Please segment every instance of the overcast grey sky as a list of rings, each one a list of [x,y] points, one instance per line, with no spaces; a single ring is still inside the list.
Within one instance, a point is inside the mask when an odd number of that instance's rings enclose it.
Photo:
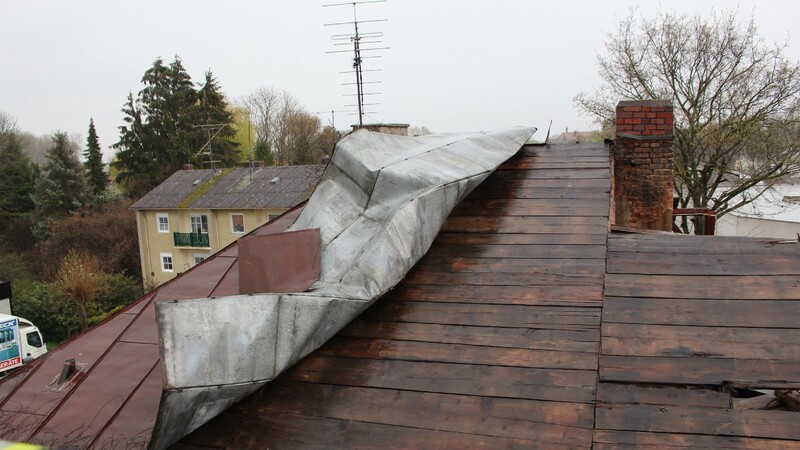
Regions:
[[[352,20],[351,7],[322,8],[335,0],[262,1],[146,0],[127,2],[104,0],[5,0],[0,8],[0,109],[16,119],[21,129],[43,135],[58,129],[85,136],[90,116],[94,118],[103,149],[117,141],[122,118],[121,108],[129,91],[139,92],[142,74],[159,55],[169,62],[178,54],[194,81],[201,81],[204,71],[212,69],[227,96],[233,100],[264,86],[289,90],[309,111],[342,110],[353,101],[352,86],[340,86],[351,78],[338,72],[350,70],[350,55],[331,55],[324,52],[334,49],[330,35],[351,30],[322,27],[325,23]],[[634,1],[390,0],[359,7],[359,19],[386,18],[389,22],[363,27],[384,32],[384,45],[391,47],[379,60],[365,60],[365,69],[381,68],[377,75],[380,105],[365,120],[372,122],[404,122],[438,131],[474,131],[528,124],[540,128],[535,137],[542,138],[551,118],[554,132],[592,128],[590,119],[581,115],[572,105],[574,95],[597,86],[596,54],[603,51],[603,38],[634,5],[647,17],[660,8],[695,14],[735,8],[744,22],[752,13],[766,42],[790,40],[789,57],[800,62],[800,41],[790,33],[800,17],[800,2],[793,0],[734,1],[690,1],[638,2]],[[340,112],[335,118],[340,130],[357,119]],[[330,114],[320,117],[327,123]]]

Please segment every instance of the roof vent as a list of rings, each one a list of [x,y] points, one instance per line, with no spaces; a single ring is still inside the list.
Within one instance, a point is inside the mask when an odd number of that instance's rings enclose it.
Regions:
[[[195,186],[199,185],[202,181],[202,179],[199,179],[195,180],[192,184]]]
[[[59,375],[52,381],[48,384],[47,389],[53,391],[60,391],[71,384],[78,380],[82,370],[86,367],[87,363],[76,363],[74,357],[66,360]]]
[[[56,382],[56,383],[60,385],[64,383],[75,374],[77,370],[76,365],[75,359],[73,358],[65,361],[65,363],[62,369],[61,373]]]
[[[280,177],[274,177],[274,178],[270,180],[270,184],[276,184],[280,181]]]

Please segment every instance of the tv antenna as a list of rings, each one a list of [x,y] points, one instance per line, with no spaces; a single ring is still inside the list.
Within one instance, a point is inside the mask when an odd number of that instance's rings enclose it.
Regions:
[[[354,30],[353,34],[335,34],[331,36],[335,46],[352,46],[353,58],[353,70],[339,73],[355,73],[355,83],[342,83],[342,85],[356,85],[356,94],[346,94],[346,96],[357,96],[357,103],[346,107],[356,106],[358,110],[358,124],[359,128],[363,127],[363,119],[366,106],[378,105],[380,103],[365,103],[364,96],[380,95],[382,92],[365,92],[364,84],[379,84],[381,81],[364,81],[364,72],[380,71],[380,69],[364,70],[362,64],[364,59],[375,58],[380,58],[380,55],[362,56],[362,52],[369,52],[386,50],[390,48],[375,46],[382,43],[383,33],[375,31],[363,32],[359,29],[359,25],[380,22],[385,22],[389,19],[359,20],[357,14],[357,5],[375,3],[385,3],[386,0],[363,0],[354,2],[327,4],[322,7],[348,6],[352,5],[353,11],[353,21],[323,24],[326,26],[353,26]],[[325,53],[348,53],[352,50],[333,50]]]
[[[347,112],[349,111],[341,110],[332,110],[328,111],[321,111],[315,112],[313,113],[319,115],[323,114],[327,114],[330,113],[330,125],[334,130],[335,131],[336,130],[335,125],[335,113],[342,113]]]
[[[202,154],[202,164],[209,164],[212,170],[212,177],[216,172],[216,163],[220,162],[220,160],[214,160],[211,144],[212,141],[228,124],[203,124],[199,125],[194,125],[193,128],[199,128],[207,131],[208,139],[206,142],[194,156],[195,159]],[[209,160],[205,160],[207,156]]]

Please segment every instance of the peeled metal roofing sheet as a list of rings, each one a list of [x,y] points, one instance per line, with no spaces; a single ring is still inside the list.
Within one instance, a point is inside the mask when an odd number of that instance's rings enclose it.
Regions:
[[[151,444],[152,448],[165,448],[263,384],[318,347],[400,280],[429,247],[451,210],[498,166],[516,153],[536,129],[517,128],[487,133],[436,135],[412,138],[357,131],[340,141],[317,189],[290,230],[319,228],[321,233],[321,278],[310,291],[301,293],[251,295],[161,303],[156,306],[166,386]]]

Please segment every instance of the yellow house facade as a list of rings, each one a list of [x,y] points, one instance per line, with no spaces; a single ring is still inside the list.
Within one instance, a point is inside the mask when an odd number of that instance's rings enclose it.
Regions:
[[[211,169],[178,171],[132,206],[136,214],[142,273],[146,286],[157,286],[177,276],[251,231],[307,199],[320,179],[324,165],[237,168],[212,171]]]

